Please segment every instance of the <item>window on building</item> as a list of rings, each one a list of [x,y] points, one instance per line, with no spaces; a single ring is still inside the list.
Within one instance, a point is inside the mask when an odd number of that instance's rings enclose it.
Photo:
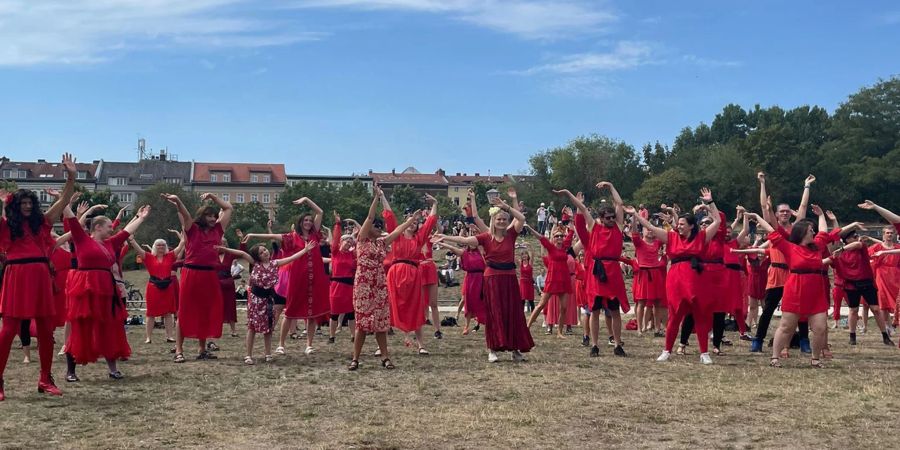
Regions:
[[[223,173],[225,174],[222,174],[222,180],[227,183],[231,181],[231,174],[227,173]]]
[[[127,178],[125,177],[109,177],[108,182],[109,185],[114,186],[124,186],[128,184],[127,182]]]
[[[273,194],[273,199],[276,203],[277,202],[279,198],[279,194],[278,193],[274,193],[276,194]]]
[[[270,175],[263,175],[262,178],[262,182],[265,183],[269,183],[271,179]]]
[[[252,175],[251,176],[251,182],[253,183],[257,183],[259,182],[259,178],[258,175],[254,174]]]
[[[182,183],[182,179],[180,178],[165,178],[165,182],[169,184],[176,185],[181,185]]]
[[[221,196],[222,200],[228,202],[230,202],[230,194],[226,193],[223,193]]]
[[[88,172],[86,171],[78,171],[76,177],[76,179],[81,180],[87,179],[88,177]]]
[[[459,187],[454,187],[454,192],[459,192]]]
[[[210,174],[210,182],[218,182],[218,175],[213,173],[214,174]]]
[[[456,206],[459,206],[460,202],[460,199],[458,197],[454,197],[454,199],[453,199]]]
[[[125,203],[132,203],[134,199],[134,197],[133,193],[127,192],[123,193],[119,193],[115,194],[115,198],[116,196],[120,202]]]
[[[254,193],[250,195],[250,201],[253,202],[258,202],[258,194]]]
[[[262,194],[262,203],[267,204],[269,204],[271,201],[270,194],[266,193]]]
[[[51,174],[44,173],[39,175],[39,178],[51,178],[54,176]]]
[[[2,173],[3,177],[7,179],[20,178],[27,178],[27,171],[23,170],[13,169],[4,169]]]
[[[144,180],[151,180],[153,179],[153,175],[151,174],[140,174],[139,177],[139,179]]]
[[[48,203],[49,201],[49,197],[45,191],[41,189],[38,193],[39,201],[42,203]]]
[[[236,195],[236,200],[235,198],[236,203],[243,203],[244,201],[244,195],[243,193],[239,193],[237,194]]]

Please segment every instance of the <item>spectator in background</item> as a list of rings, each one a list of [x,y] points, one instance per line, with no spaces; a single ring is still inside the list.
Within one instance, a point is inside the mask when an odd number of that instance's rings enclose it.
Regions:
[[[537,210],[537,218],[538,232],[543,236],[545,233],[547,228],[548,210],[545,206],[545,203],[542,202]]]

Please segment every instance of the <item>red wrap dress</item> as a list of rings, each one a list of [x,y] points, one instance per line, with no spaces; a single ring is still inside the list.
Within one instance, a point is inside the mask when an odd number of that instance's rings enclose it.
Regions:
[[[172,273],[176,258],[175,253],[170,251],[160,257],[155,256],[148,252],[145,257],[143,262],[150,276],[146,288],[146,316],[151,317],[159,317],[176,313],[176,299],[177,277]]]
[[[290,264],[286,294],[286,303],[284,314],[288,319],[319,319],[331,313],[330,309],[329,288],[330,281],[324,267],[319,243],[321,239],[319,230],[314,230],[309,234],[308,239],[316,243],[311,251]],[[282,235],[283,251],[284,258],[290,256],[306,247],[307,241],[300,234],[293,232]]]
[[[437,216],[429,216],[422,227],[411,237],[400,235],[391,244],[391,264],[387,274],[387,285],[391,307],[391,315],[392,325],[404,332],[410,332],[419,329],[425,322],[425,314],[427,302],[424,298],[422,288],[423,284],[422,273],[419,266],[422,255],[422,247],[428,240],[431,229],[436,225]]]

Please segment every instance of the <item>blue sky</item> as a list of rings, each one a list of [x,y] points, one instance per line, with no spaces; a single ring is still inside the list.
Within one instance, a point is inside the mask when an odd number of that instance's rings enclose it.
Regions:
[[[598,133],[639,146],[648,141],[671,143],[681,128],[711,121],[726,103],[795,106],[814,103],[831,110],[861,87],[900,73],[900,3],[889,1],[852,2],[822,1],[696,2],[572,0],[191,0],[0,0],[0,153],[14,159],[57,158],[62,151],[73,151],[80,159],[135,160],[137,139],[145,136],[154,150],[166,146],[182,160],[286,163],[289,173],[320,174],[400,170],[412,164],[422,171],[521,173],[530,154],[561,145],[580,135]]]

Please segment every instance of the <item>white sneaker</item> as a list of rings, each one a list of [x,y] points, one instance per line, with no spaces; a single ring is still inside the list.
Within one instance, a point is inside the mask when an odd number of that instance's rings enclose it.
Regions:
[[[710,353],[701,353],[700,358],[700,362],[705,365],[709,365],[714,363],[713,362],[709,354]]]
[[[374,356],[381,356],[382,354],[380,348],[378,349],[374,352]]]
[[[664,350],[659,356],[656,360],[658,362],[665,362],[669,360],[671,354],[670,351],[668,351]]]
[[[311,354],[315,351],[313,347],[309,346],[308,345],[304,351],[305,355],[307,355],[307,356]]]
[[[516,350],[512,352],[512,357],[513,361],[518,362],[522,362],[527,361],[527,360],[523,354],[517,350]]]
[[[284,355],[285,353],[285,348],[281,346],[280,346],[276,348],[275,353],[275,354],[280,355]]]
[[[488,356],[488,360],[490,363],[494,363],[498,361],[499,358],[495,352],[491,351]]]

